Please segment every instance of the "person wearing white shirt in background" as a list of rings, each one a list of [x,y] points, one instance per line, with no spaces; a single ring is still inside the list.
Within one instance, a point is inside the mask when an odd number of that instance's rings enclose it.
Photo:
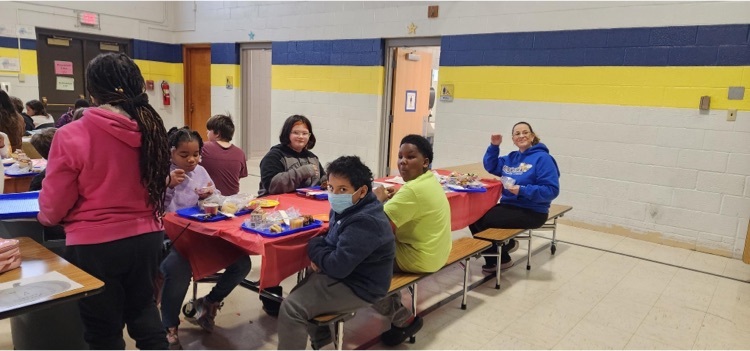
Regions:
[[[37,100],[31,100],[26,103],[26,109],[27,113],[32,119],[34,123],[35,130],[41,126],[54,127],[55,122],[53,117],[47,113],[45,108],[41,101]]]

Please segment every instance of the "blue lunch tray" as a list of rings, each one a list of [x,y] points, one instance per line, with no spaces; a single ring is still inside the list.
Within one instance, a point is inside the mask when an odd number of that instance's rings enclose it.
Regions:
[[[302,188],[296,189],[297,194],[301,196],[306,196],[304,197],[312,198],[318,200],[327,200],[328,196],[327,192],[323,194],[311,195],[306,194],[311,191],[320,191],[322,190],[320,186],[314,186],[312,187]]]
[[[311,224],[299,228],[293,229],[289,229],[289,226],[285,224],[281,224],[282,232],[278,233],[271,233],[268,228],[262,230],[248,227],[244,222],[241,226],[242,229],[250,232],[258,234],[262,236],[271,238],[280,237],[304,231],[322,226],[322,221],[318,220],[314,220]]]
[[[5,194],[0,194],[0,219],[36,218],[39,211],[39,204],[38,200],[39,196],[39,191],[32,191],[34,192],[29,192]]]
[[[199,206],[195,206],[176,210],[175,213],[179,216],[186,218],[203,222],[215,222],[230,218],[220,212],[216,215],[208,217],[201,211]],[[242,209],[235,213],[235,216],[238,216],[250,213],[253,211],[249,209]]]

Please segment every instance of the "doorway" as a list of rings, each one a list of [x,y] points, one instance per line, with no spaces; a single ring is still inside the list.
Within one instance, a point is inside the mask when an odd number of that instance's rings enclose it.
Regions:
[[[241,46],[241,60],[242,90],[241,107],[242,115],[241,119],[242,147],[248,157],[248,170],[256,169],[250,165],[259,164],[260,160],[268,151],[272,145],[271,134],[271,97],[272,93],[271,78],[272,64],[270,43],[252,43]]]
[[[440,38],[394,39],[386,41],[386,76],[383,124],[381,142],[379,175],[398,175],[398,154],[400,139],[409,134],[416,134],[424,136],[432,142],[434,137],[434,129],[435,121],[434,110],[435,92],[438,74],[440,49]]]
[[[183,45],[185,94],[184,107],[185,115],[184,119],[185,125],[191,129],[199,132],[202,138],[207,138],[207,131],[206,124],[211,115],[211,55],[210,44]]]
[[[113,52],[122,52],[132,57],[131,41],[126,39],[92,35],[40,28],[36,28],[37,42],[36,46],[39,77],[39,100],[45,105],[47,112],[53,116],[56,120],[70,108],[73,108],[76,99],[89,99],[85,78],[85,70],[88,64],[93,58],[102,53]]]

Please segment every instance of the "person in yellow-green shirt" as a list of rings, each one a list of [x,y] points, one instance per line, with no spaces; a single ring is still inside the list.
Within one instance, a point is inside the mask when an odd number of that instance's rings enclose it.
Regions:
[[[390,221],[396,237],[396,253],[394,271],[418,273],[432,273],[442,268],[447,260],[452,246],[450,215],[450,207],[442,187],[437,179],[429,170],[429,166],[433,159],[432,147],[427,139],[418,135],[408,135],[401,140],[398,156],[399,172],[405,183],[396,193],[381,187],[374,190],[379,200],[385,202],[384,210]],[[381,341],[388,346],[398,345],[421,329],[423,322],[420,317],[412,317],[412,313],[401,304],[401,294],[397,293],[386,297],[373,305],[374,310],[391,319],[391,329],[381,334]]]

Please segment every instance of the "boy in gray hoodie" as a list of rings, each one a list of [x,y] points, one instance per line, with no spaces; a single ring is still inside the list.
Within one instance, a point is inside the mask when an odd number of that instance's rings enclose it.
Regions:
[[[387,294],[392,276],[395,253],[395,241],[392,229],[381,204],[373,193],[371,188],[372,172],[355,156],[342,156],[329,164],[327,170],[329,185],[328,199],[331,204],[330,225],[327,236],[313,238],[308,245],[308,254],[312,262],[311,267],[314,272],[294,288],[288,297],[282,302],[278,322],[279,349],[306,349],[306,334],[310,335],[313,348],[318,349],[332,341],[330,327],[316,327],[307,321],[319,315],[354,311],[378,301]]]

